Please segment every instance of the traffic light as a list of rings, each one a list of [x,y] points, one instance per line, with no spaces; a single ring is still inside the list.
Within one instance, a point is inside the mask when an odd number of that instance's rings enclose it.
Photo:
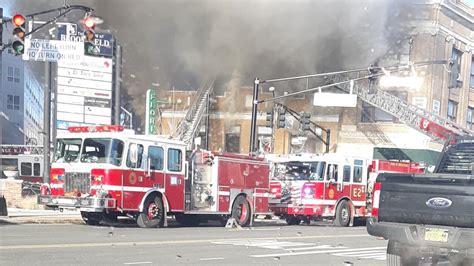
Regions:
[[[273,128],[273,109],[271,112],[267,112],[266,115],[266,121],[268,122],[266,126],[272,128]]]
[[[24,16],[20,14],[15,14],[12,19],[13,27],[14,25],[13,31],[13,35],[12,48],[14,52],[15,55],[20,55],[24,54],[25,48],[25,42],[24,44],[26,34],[25,30],[25,26],[26,20]]]
[[[85,55],[98,55],[99,53],[99,48],[96,46],[95,41],[95,32],[94,30],[96,25],[95,24],[94,17],[90,16],[86,16],[83,21],[84,31],[83,36],[84,34],[84,51]]]
[[[302,113],[301,118],[301,129],[304,131],[310,130],[310,126],[311,120],[310,121],[311,114],[309,113]]]
[[[278,111],[278,115],[277,128],[285,128],[285,126],[286,116],[285,118],[286,110],[284,108],[280,108]]]

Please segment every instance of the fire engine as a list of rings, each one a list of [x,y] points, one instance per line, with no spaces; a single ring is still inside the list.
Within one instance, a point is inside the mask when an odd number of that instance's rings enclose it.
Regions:
[[[419,173],[424,171],[419,163],[398,162],[378,160],[370,160],[366,158],[347,156],[335,153],[319,154],[284,155],[271,158],[272,164],[270,188],[271,189],[270,208],[276,216],[286,220],[288,225],[297,225],[303,221],[309,224],[311,220],[316,220],[324,218],[332,218],[337,226],[352,226],[355,218],[364,218],[369,215],[370,210],[366,207],[372,205],[367,201],[377,174],[381,172],[396,172]]]
[[[73,207],[80,209],[82,217],[87,224],[96,225],[108,219],[116,220],[118,216],[128,216],[134,218],[139,227],[161,227],[167,225],[167,215],[174,215],[179,224],[192,225],[210,219],[224,221],[231,217],[241,226],[246,226],[252,223],[254,215],[269,213],[268,203],[269,191],[269,164],[262,159],[244,155],[225,153],[217,153],[201,150],[188,151],[184,142],[159,136],[139,135],[126,131],[120,126],[100,126],[88,127],[69,127],[68,132],[58,136],[50,174],[50,184],[44,184],[38,199],[38,203],[60,208]]]

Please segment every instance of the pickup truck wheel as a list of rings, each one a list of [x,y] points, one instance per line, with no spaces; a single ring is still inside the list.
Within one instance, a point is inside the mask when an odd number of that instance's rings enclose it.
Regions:
[[[100,225],[102,220],[103,220],[103,213],[89,212],[81,211],[81,216],[84,222],[88,225]]]
[[[146,228],[163,227],[164,223],[164,219],[166,219],[162,199],[158,195],[154,197],[148,197],[145,201],[143,211],[138,214],[137,220],[137,224],[139,227]]]
[[[349,224],[351,220],[351,215],[349,203],[345,200],[343,200],[337,205],[335,218],[335,222],[336,226],[343,227],[347,227]]]
[[[231,213],[232,218],[234,218],[238,225],[243,226],[247,226],[250,224],[251,214],[250,205],[245,196],[239,195],[236,199],[233,204],[232,209],[232,215]]]
[[[410,255],[411,254],[407,254],[406,250],[402,249],[398,250],[398,253],[395,247],[397,243],[395,241],[389,240],[387,247],[387,266],[418,266],[419,264],[419,259]]]

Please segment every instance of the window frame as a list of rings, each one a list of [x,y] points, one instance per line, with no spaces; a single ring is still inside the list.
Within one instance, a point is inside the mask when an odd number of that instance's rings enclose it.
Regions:
[[[162,171],[164,170],[165,160],[164,148],[161,146],[151,145],[149,146],[148,147],[148,157],[150,160],[150,170],[153,171]],[[151,166],[153,166],[153,159],[151,149],[156,149],[160,151],[161,151],[161,168],[157,168],[155,169]]]
[[[128,149],[127,150],[126,167],[134,169],[142,169],[143,165],[143,158],[144,148],[143,144],[137,143],[129,143]],[[130,158],[130,146],[134,144],[137,145],[137,161],[136,165],[131,163]]]
[[[181,149],[172,147],[167,149],[167,164],[166,162],[167,167],[167,171],[172,172],[182,172],[184,167],[183,158],[183,153]],[[170,156],[170,152],[172,152],[173,151],[177,151],[179,155],[180,156],[175,157],[176,156]],[[175,163],[175,165],[179,165],[179,169],[170,167],[171,162],[172,163]],[[171,160],[175,158],[179,159],[178,160],[178,163],[172,161],[174,160]]]

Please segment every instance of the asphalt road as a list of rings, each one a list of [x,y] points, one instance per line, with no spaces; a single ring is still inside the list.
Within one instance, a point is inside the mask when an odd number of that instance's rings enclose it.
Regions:
[[[345,228],[332,227],[325,224],[314,224],[307,226],[288,226],[275,220],[257,222],[253,228],[229,229],[216,225],[193,227],[179,227],[171,225],[167,228],[155,229],[144,229],[125,224],[117,226],[90,226],[79,224],[0,224],[0,260],[3,265],[161,265],[179,264],[202,265],[293,265],[297,264],[314,265],[385,265],[385,253],[387,241],[374,238],[368,235],[364,226]]]

